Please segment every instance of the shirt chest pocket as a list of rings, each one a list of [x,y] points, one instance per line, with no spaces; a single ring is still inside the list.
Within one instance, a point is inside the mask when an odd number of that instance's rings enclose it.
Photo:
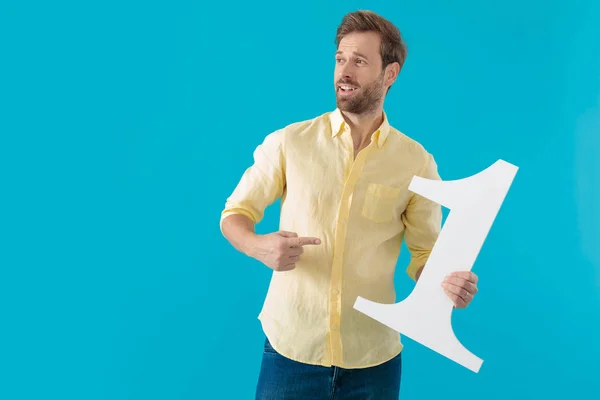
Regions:
[[[395,214],[396,207],[401,191],[401,189],[381,184],[371,183],[368,186],[362,211],[362,215],[367,218],[378,223],[388,222],[392,220]]]

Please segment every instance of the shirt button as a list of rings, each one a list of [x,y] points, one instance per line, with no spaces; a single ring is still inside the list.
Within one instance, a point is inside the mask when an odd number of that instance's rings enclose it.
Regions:
[[[333,292],[333,293],[337,295],[339,292],[339,290],[338,289],[334,289]]]
[[[333,325],[332,329],[333,328],[335,330],[339,329],[338,328],[338,325]]]

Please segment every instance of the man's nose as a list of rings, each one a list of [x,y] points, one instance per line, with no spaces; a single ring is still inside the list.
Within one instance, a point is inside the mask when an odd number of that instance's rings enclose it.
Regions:
[[[339,76],[338,74],[339,79],[349,80],[353,80],[354,76],[353,71],[351,66],[345,65],[344,64],[339,71]]]

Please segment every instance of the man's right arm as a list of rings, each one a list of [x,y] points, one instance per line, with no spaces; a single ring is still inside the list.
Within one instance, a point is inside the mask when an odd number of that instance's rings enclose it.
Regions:
[[[221,214],[220,224],[221,232],[234,248],[246,255],[258,260],[272,269],[278,271],[286,271],[294,268],[302,253],[304,245],[316,245],[320,243],[319,238],[300,237],[294,232],[280,231],[264,235],[255,234],[255,225],[262,220],[266,208],[282,196],[286,183],[286,176],[284,142],[285,128],[269,134],[254,152],[254,163],[245,172],[231,195],[226,202],[225,208]]]

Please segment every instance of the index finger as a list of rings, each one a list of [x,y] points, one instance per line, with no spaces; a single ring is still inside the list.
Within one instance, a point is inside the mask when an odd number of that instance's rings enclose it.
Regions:
[[[317,245],[321,243],[320,239],[312,237],[298,237],[296,238],[290,238],[289,242],[290,242],[291,247],[300,247],[306,245]]]

